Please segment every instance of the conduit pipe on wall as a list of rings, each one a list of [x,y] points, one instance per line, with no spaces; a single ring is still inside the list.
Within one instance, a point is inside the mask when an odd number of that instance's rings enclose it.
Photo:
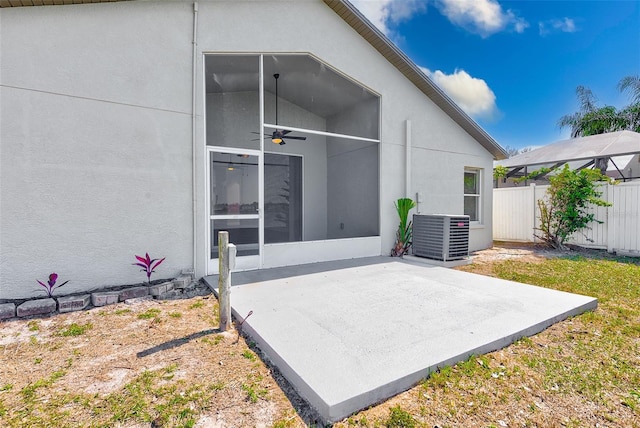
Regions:
[[[405,186],[405,198],[412,198],[411,191],[411,167],[412,163],[411,154],[412,145],[411,136],[411,121],[407,119],[405,122]]]
[[[196,180],[196,150],[197,146],[196,135],[196,104],[197,84],[196,80],[197,76],[197,39],[198,17],[198,2],[193,2],[193,27],[192,50],[192,131],[192,214],[193,212],[192,224],[193,229],[192,266],[193,272],[196,276],[197,234],[196,228],[197,218],[197,203]]]

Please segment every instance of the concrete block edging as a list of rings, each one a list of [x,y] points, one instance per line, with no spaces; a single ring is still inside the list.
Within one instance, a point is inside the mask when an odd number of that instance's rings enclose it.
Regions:
[[[178,278],[172,278],[154,281],[152,284],[144,283],[133,284],[129,286],[118,286],[80,294],[46,297],[48,298],[36,297],[32,298],[0,301],[0,321],[22,318],[45,316],[82,310],[114,304],[121,302],[132,302],[155,299],[162,300],[180,298],[187,298],[211,293],[205,283],[199,287],[199,282],[194,280],[192,272],[185,269]],[[207,291],[202,292],[201,288]],[[187,295],[187,291],[192,293]]]

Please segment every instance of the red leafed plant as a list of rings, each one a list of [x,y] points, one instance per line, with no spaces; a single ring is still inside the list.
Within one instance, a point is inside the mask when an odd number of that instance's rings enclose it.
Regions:
[[[155,270],[166,258],[158,259],[151,259],[148,253],[143,257],[136,255],[135,256],[139,263],[132,264],[144,268],[140,270],[146,272],[147,278],[150,283],[150,276]]]
[[[38,283],[43,287],[44,287],[47,293],[48,297],[53,297],[53,290],[61,287],[70,281],[66,281],[56,286],[56,282],[59,276],[55,273],[51,273],[48,280],[46,284],[39,280],[37,280]]]

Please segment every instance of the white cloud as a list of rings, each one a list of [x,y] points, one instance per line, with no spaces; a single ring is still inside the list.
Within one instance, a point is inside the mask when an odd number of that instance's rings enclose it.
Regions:
[[[515,22],[513,23],[514,29],[517,33],[523,33],[526,28],[529,27],[529,23],[525,20],[522,18],[516,18]]]
[[[460,69],[456,69],[453,74],[446,74],[439,70],[433,72],[427,68],[421,67],[422,70],[464,111],[470,116],[476,119],[495,119],[498,113],[496,102],[496,96],[484,80],[470,76],[466,71]]]
[[[562,19],[553,19],[543,22],[539,22],[539,34],[542,36],[555,32],[563,32],[572,33],[577,31],[577,28],[573,19],[566,17]]]
[[[392,27],[403,21],[411,19],[414,15],[422,13],[427,10],[427,2],[423,0],[352,0],[351,3],[363,14],[381,31],[388,36],[393,36],[393,32]]]
[[[362,13],[379,29],[386,35],[392,38],[399,38],[392,28],[403,21],[409,20],[414,16],[425,12],[429,3],[434,4],[452,23],[484,37],[488,37],[493,34],[508,29],[522,34],[530,24],[523,18],[518,16],[511,10],[504,10],[497,0],[351,0],[352,4]]]
[[[525,19],[517,16],[513,11],[509,10],[505,11],[499,3],[495,0],[437,0],[436,4],[440,11],[444,15],[453,23],[471,32],[479,34],[483,37],[487,37],[495,33],[508,29],[512,29],[518,33],[522,33],[529,25]]]

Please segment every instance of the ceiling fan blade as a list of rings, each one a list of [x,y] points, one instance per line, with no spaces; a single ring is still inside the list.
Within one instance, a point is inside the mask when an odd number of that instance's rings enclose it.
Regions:
[[[299,136],[287,136],[287,139],[302,140],[306,140],[307,137]]]
[[[273,135],[265,133],[263,138],[265,139],[269,139],[273,138]],[[258,132],[250,132],[257,135],[260,135],[260,133]],[[251,140],[252,141],[259,141],[259,139],[260,138]]]
[[[286,135],[290,133],[291,132],[293,131],[287,130],[284,130],[280,131],[281,136],[282,135]]]

